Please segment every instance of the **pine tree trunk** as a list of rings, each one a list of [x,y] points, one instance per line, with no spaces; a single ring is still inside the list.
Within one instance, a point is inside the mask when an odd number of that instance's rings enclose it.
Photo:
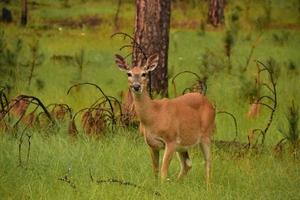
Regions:
[[[208,23],[209,23],[216,27],[224,23],[224,14],[225,0],[210,0],[210,3],[208,17]]]
[[[28,11],[27,4],[27,0],[21,0],[21,24],[22,26],[26,26],[27,24]]]
[[[135,47],[133,53],[133,57],[132,61],[133,66],[141,65],[145,63],[147,57],[148,57],[155,53],[159,54],[159,63],[157,69],[153,71],[150,75],[149,87],[151,92],[154,92],[163,96],[168,96],[168,85],[167,68],[168,54],[169,34],[170,20],[171,0],[136,0],[137,13],[136,13],[134,38],[141,48]]]

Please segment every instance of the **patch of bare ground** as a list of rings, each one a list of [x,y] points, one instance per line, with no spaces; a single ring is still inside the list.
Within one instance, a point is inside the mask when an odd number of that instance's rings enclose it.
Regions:
[[[97,16],[85,16],[78,19],[74,19],[70,18],[61,20],[51,20],[47,22],[47,24],[51,25],[62,26],[60,27],[76,28],[89,27],[93,27],[100,26],[104,21],[103,19]]]
[[[201,21],[199,20],[182,20],[178,21],[171,21],[171,28],[180,29],[180,28],[189,29],[199,29],[201,25]],[[296,30],[300,30],[300,24],[294,23],[289,23],[271,22],[273,23],[269,24],[267,28],[270,29],[283,29]],[[206,27],[206,31],[220,31],[224,30],[224,27],[220,26],[221,27],[214,27],[210,25],[207,24]]]
[[[47,24],[51,26],[58,26],[72,28],[81,28],[85,26],[86,27],[94,27],[99,26],[105,23],[105,19],[102,18],[98,16],[84,16],[80,18],[71,18],[55,20],[51,20],[47,21]],[[171,28],[180,29],[187,29],[196,30],[200,28],[201,26],[201,21],[199,20],[182,20],[174,21],[175,20],[171,21]],[[300,24],[294,23],[288,23],[272,22],[272,23],[268,25],[267,29],[283,29],[296,30],[300,30]],[[208,31],[222,31],[224,30],[224,26],[214,27],[208,24],[206,24],[205,30]]]
[[[39,1],[28,1],[28,5],[32,7],[30,8],[36,8],[42,6],[50,6],[50,4],[38,2]]]
[[[298,23],[293,23],[295,24],[289,23],[284,23],[275,22],[271,23],[268,27],[268,28],[273,29],[285,29],[296,30],[300,30],[300,24]]]
[[[202,23],[198,20],[182,20],[178,21],[171,21],[171,28],[180,29],[192,29],[196,30],[200,28],[201,24]],[[222,31],[224,30],[224,26],[214,27],[211,25],[207,24],[205,28],[206,31]]]
[[[200,21],[198,20],[182,20],[178,21],[171,21],[171,27],[174,28],[181,28],[192,29],[196,29],[200,27]]]

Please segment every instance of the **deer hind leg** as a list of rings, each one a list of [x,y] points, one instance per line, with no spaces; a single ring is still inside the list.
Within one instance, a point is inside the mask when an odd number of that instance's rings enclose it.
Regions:
[[[201,146],[201,149],[204,157],[205,163],[205,175],[206,183],[209,183],[211,171],[211,145],[210,141],[208,142],[202,142],[200,146]]]
[[[178,176],[178,179],[180,179],[187,174],[187,172],[191,169],[192,165],[192,163],[189,157],[189,155],[187,151],[185,152],[177,152],[177,154],[181,164],[181,168],[180,172]]]
[[[174,144],[170,143],[167,143],[165,146],[165,150],[162,163],[161,174],[161,179],[164,180],[167,178],[168,173],[168,169],[173,155],[175,151],[175,147]]]
[[[152,160],[152,165],[154,174],[157,178],[159,171],[159,150],[157,150],[153,148],[150,147],[149,150],[150,148],[150,152]]]

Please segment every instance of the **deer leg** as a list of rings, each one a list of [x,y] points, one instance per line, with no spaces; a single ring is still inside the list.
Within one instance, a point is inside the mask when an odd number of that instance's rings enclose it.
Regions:
[[[211,145],[210,141],[208,142],[202,142],[201,145],[201,149],[204,157],[205,163],[205,173],[206,183],[208,184],[210,179],[211,167],[211,148],[210,150]]]
[[[154,174],[157,178],[159,171],[159,150],[153,149],[154,148],[149,148],[150,150],[150,152],[152,160],[152,165]]]
[[[185,152],[177,152],[177,154],[181,164],[181,168],[180,172],[178,176],[178,179],[180,179],[185,175],[186,175],[189,170],[191,169],[192,165],[192,163],[189,157],[189,155],[187,151]]]
[[[161,179],[164,180],[167,178],[168,173],[168,169],[173,155],[175,151],[175,149],[174,144],[170,143],[167,143],[165,149],[162,163],[161,174]]]

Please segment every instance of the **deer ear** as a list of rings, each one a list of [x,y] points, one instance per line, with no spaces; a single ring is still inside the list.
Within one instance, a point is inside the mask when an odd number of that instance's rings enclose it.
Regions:
[[[115,61],[120,70],[124,71],[128,71],[129,69],[129,68],[124,58],[120,55],[116,54],[115,57]]]
[[[144,69],[148,72],[155,70],[156,66],[157,68],[159,58],[158,54],[154,54],[152,55],[148,58],[146,63],[144,67]]]

